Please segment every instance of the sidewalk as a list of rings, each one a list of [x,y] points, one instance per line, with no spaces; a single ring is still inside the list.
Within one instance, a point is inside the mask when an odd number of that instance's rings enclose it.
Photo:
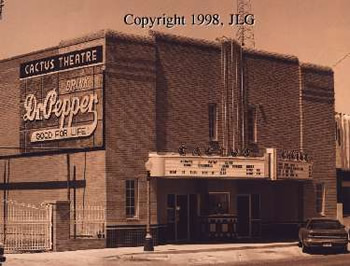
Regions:
[[[257,249],[266,248],[272,248],[285,247],[296,246],[298,242],[277,242],[273,243],[225,243],[203,244],[173,244],[154,246],[154,252],[144,252],[142,247],[122,248],[118,248],[119,255],[126,255],[149,254],[155,253],[160,254],[184,254],[189,253],[212,252],[220,251],[237,250]]]
[[[225,256],[234,257],[236,261],[240,261],[254,250],[259,253],[266,253],[271,257],[271,250],[278,249],[287,249],[294,246],[297,251],[297,242],[288,242],[286,243],[242,243],[220,244],[189,244],[163,245],[155,246],[155,252],[144,252],[142,247],[128,247],[99,249],[59,252],[55,252],[24,254],[6,254],[7,261],[2,265],[21,266],[41,266],[48,265],[52,266],[95,265],[188,265],[193,265],[212,264],[220,263]]]

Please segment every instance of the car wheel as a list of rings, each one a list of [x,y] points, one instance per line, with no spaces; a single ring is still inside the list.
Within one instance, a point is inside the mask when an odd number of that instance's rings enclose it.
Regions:
[[[300,239],[298,241],[298,247],[302,247],[302,243]]]
[[[342,249],[343,254],[344,253],[348,253],[348,249],[346,244]]]
[[[306,246],[305,246],[303,242],[301,243],[302,247],[302,252],[305,253],[309,253],[309,248]]]

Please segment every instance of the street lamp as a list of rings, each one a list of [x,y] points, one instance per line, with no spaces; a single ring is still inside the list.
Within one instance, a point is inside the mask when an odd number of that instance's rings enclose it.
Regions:
[[[147,217],[146,234],[144,244],[144,251],[154,251],[153,240],[150,227],[151,223],[151,213],[150,190],[151,172],[147,169],[148,170],[147,173]]]

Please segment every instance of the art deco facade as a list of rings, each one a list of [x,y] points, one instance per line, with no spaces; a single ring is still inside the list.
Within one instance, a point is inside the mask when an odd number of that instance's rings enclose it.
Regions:
[[[229,241],[249,237],[293,236],[299,223],[312,216],[319,215],[336,216],[336,185],[334,131],[334,90],[333,73],[330,68],[300,63],[297,57],[241,48],[237,42],[228,40],[212,42],[152,32],[147,38],[107,31],[68,41],[62,41],[58,46],[0,61],[0,84],[1,112],[0,139],[1,153],[0,172],[5,174],[1,187],[4,199],[35,204],[50,200],[68,200],[78,205],[99,205],[106,208],[106,246],[142,245],[147,220],[146,163],[151,177],[151,224],[155,242],[208,241],[214,240]]]

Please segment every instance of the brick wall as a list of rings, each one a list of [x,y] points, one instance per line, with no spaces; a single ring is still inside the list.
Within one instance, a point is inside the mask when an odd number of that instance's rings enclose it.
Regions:
[[[106,94],[105,102],[106,154],[106,163],[107,179],[106,183],[107,199],[107,225],[113,225],[117,224],[141,225],[146,223],[147,212],[146,205],[147,198],[146,187],[146,171],[144,165],[148,158],[148,152],[156,150],[155,141],[155,55],[153,42],[149,39],[113,34],[106,37],[107,57],[105,78]],[[138,198],[140,206],[138,216],[134,219],[126,219],[125,200],[125,181],[129,178],[138,178],[139,188]],[[156,187],[155,182],[152,186],[152,222],[156,223],[156,204],[155,193]]]
[[[0,160],[0,173],[5,174],[6,178],[5,183],[2,178],[2,185],[7,185],[11,188],[7,192],[6,199],[31,204],[41,204],[43,201],[66,200],[70,199],[73,203],[74,198],[78,206],[83,204],[96,206],[105,206],[106,199],[105,186],[105,151],[96,151],[93,152],[69,154],[69,159],[66,154],[41,156],[34,156],[5,159]],[[72,188],[68,191],[67,183],[70,178]],[[74,167],[75,169],[75,177],[77,185],[74,190]]]
[[[222,117],[221,94],[222,84],[220,80],[220,63],[221,57],[219,47],[214,45],[193,41],[189,39],[180,40],[159,34],[155,35],[156,45],[157,89],[157,151],[165,151],[176,152],[179,146],[183,143],[191,149],[197,146],[203,151],[204,147],[208,147],[209,137],[208,103],[216,103],[218,110],[218,140],[221,141],[222,131],[221,123]]]
[[[299,103],[299,87],[298,64],[297,58],[249,51],[244,54],[244,83],[246,98],[246,108],[251,106],[256,108],[257,112],[257,143],[260,148],[264,148],[273,147],[278,149],[299,150],[300,146],[300,126]]]
[[[43,57],[51,56],[57,54],[58,50],[55,48],[51,48],[46,50],[40,51],[24,56],[15,57],[11,59],[0,60],[0,97],[1,101],[0,124],[0,155],[7,155],[19,153],[20,139],[20,132],[19,134],[20,126],[20,91],[23,89],[20,87],[19,74],[19,67],[22,62],[34,60]],[[9,149],[4,149],[4,147],[9,147]]]
[[[334,216],[336,211],[336,188],[335,167],[334,122],[334,95],[333,74],[331,70],[311,65],[302,64],[300,76],[299,71],[299,64],[296,58],[283,56],[263,55],[256,52],[247,52],[244,63],[244,83],[247,90],[247,105],[258,106],[258,147],[275,147],[279,149],[296,150],[300,149],[309,154],[313,162],[313,183],[305,183],[303,196],[304,200],[304,218],[316,215],[315,210],[315,183],[322,182],[326,184],[326,215]],[[300,88],[302,88],[302,99],[300,102]]]
[[[314,161],[313,170],[314,183],[307,186],[304,191],[305,203],[305,214],[307,217],[315,215],[315,189],[314,184],[318,182],[324,183],[326,187],[325,212],[327,216],[336,216],[336,183],[335,154],[335,138],[334,84],[333,72],[329,69],[307,64],[301,65],[302,77],[303,129],[304,151],[311,155],[312,160]]]
[[[51,202],[52,208],[52,224],[53,232],[52,230],[53,238],[53,251],[61,251],[90,249],[105,248],[106,246],[106,239],[76,239],[70,238],[70,201],[61,201],[57,200]]]

